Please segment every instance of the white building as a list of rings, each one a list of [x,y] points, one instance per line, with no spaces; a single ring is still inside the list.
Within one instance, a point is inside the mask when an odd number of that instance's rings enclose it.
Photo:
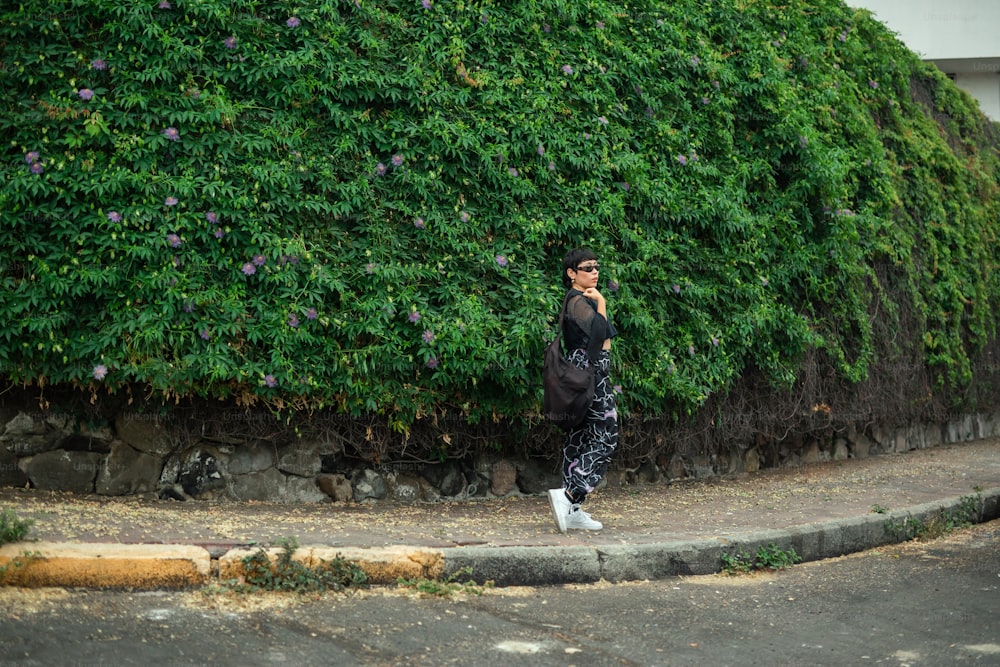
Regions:
[[[924,59],[933,62],[961,88],[977,99],[983,112],[994,121],[1000,121],[1000,0],[847,0],[849,5],[869,10],[910,48]]]

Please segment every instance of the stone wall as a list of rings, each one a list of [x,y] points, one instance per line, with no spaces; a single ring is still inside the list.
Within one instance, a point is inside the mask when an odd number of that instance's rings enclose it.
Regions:
[[[210,433],[199,435],[155,415],[124,412],[94,428],[60,411],[0,410],[0,486],[29,486],[44,490],[110,495],[145,495],[164,498],[253,500],[300,503],[339,501],[370,502],[386,499],[411,502],[539,494],[560,484],[557,460],[513,459],[493,453],[474,455],[465,460],[436,463],[367,463],[346,459],[342,443],[319,437],[234,438]],[[614,485],[720,475],[897,452],[1000,435],[1000,414],[961,414],[942,424],[917,424],[895,429],[852,430],[819,438],[792,436],[780,441],[760,441],[742,446],[699,448],[712,454],[677,451],[633,468],[613,463],[606,482]]]

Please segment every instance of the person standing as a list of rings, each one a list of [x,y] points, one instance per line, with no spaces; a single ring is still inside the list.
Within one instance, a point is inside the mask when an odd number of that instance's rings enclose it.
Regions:
[[[599,340],[600,347],[595,360],[595,394],[584,421],[566,434],[563,450],[562,468],[563,488],[548,490],[552,514],[560,533],[571,529],[600,530],[604,526],[581,509],[581,505],[604,477],[618,441],[617,409],[613,389],[609,375],[611,340],[618,333],[608,319],[606,300],[598,289],[600,265],[595,254],[587,248],[576,248],[564,256],[562,279],[568,293],[562,335],[568,360],[580,369],[592,362],[587,349],[595,349]]]

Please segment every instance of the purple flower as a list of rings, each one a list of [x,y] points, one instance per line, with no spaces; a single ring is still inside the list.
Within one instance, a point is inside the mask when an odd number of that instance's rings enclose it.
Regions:
[[[603,21],[597,21],[595,25],[596,29],[600,30],[604,30],[605,25]]]
[[[31,164],[36,162],[40,159],[40,154],[36,151],[30,151],[25,154],[25,163]]]
[[[414,310],[409,313],[408,318],[411,323],[415,323],[419,321],[422,317],[419,311]]]
[[[266,263],[266,259],[262,254],[257,254],[252,257],[252,262],[254,266],[258,267],[262,266]]]
[[[92,373],[92,376],[97,380],[102,380],[106,377],[108,370],[106,366],[102,364],[99,364],[94,366]]]
[[[655,115],[654,111],[651,106],[647,105],[645,111],[647,117],[652,119]]]
[[[96,59],[91,62],[92,69],[99,70],[107,70],[107,63],[102,59]]]
[[[711,340],[713,346],[718,347],[720,343],[719,339],[712,335]]]
[[[554,161],[550,161],[548,165],[548,169],[551,171],[555,171],[556,167]]]
[[[162,134],[170,140],[173,141],[179,141],[179,131],[174,127],[168,127],[162,131]]]
[[[317,319],[318,315],[316,308],[310,308],[306,311],[305,315],[308,320],[313,320]]]
[[[402,166],[404,160],[402,154],[394,154],[391,159],[393,166],[398,167]]]
[[[608,289],[613,292],[617,292],[620,287],[619,283],[615,280],[611,280],[608,284]]]
[[[374,274],[376,266],[374,263],[369,262],[365,266],[365,272],[370,275],[370,274]]]
[[[184,312],[188,313],[192,313],[195,308],[194,302],[190,300],[185,300],[183,307]]]
[[[273,388],[278,384],[277,380],[273,374],[269,374],[265,376],[264,381],[267,387]]]
[[[435,369],[439,364],[438,358],[432,356],[426,361],[426,366],[431,369]]]
[[[217,239],[222,239],[225,235],[225,231],[221,228],[216,228],[214,231],[214,237]]]
[[[256,267],[252,263],[248,262],[243,264],[242,269],[243,273],[248,276],[252,275],[256,273]]]
[[[414,221],[413,223],[416,228],[420,229],[424,229],[425,227],[425,220],[421,217],[417,217]]]
[[[676,294],[680,294],[681,290],[681,288],[679,284],[675,284],[671,287],[675,293]]]
[[[211,336],[210,330],[206,329],[202,329],[199,333],[200,337],[204,340],[210,340]]]
[[[211,223],[216,223],[218,219],[217,214],[213,211],[207,211],[205,215],[206,220]]]
[[[116,223],[121,221],[122,217],[120,213],[116,211],[110,211],[107,215],[108,220]]]
[[[432,4],[430,0],[422,0],[421,2],[421,6],[426,10],[430,9],[432,6]]]
[[[494,257],[497,265],[503,268],[508,266],[508,260],[503,254],[499,254]]]
[[[164,203],[167,206],[174,206],[178,204],[178,199],[174,197],[170,196],[165,198]]]
[[[78,91],[79,96],[83,101],[88,101],[92,99],[94,95],[94,91],[88,88],[83,88]]]
[[[231,49],[237,49],[237,38],[234,36],[229,36],[224,40],[224,44],[226,48]]]
[[[544,146],[540,145],[537,147],[537,151],[540,156],[544,156],[545,152]]]
[[[870,88],[876,89],[878,88],[878,84],[877,82],[873,80],[869,80],[869,84]]]
[[[434,333],[430,330],[424,330],[422,337],[423,341],[428,344],[432,343],[435,339]]]
[[[173,233],[167,236],[167,240],[171,248],[180,248],[182,244],[180,237],[177,234]]]
[[[767,278],[765,277],[760,278],[762,286],[768,286],[769,282]]]
[[[508,168],[508,172],[512,177],[516,177],[520,174],[518,174],[518,170],[514,167],[510,167]]]
[[[622,386],[619,384],[617,384],[613,386],[613,390],[615,394],[622,394]]]
[[[686,165],[688,160],[686,156],[682,155],[678,155],[677,158],[678,162],[682,165]]]
[[[31,163],[30,169],[31,173],[38,175],[43,173],[44,171],[42,164],[38,162]]]
[[[573,74],[573,70],[571,66],[567,64],[567,65],[562,66],[562,70],[564,74],[568,75],[572,75]]]
[[[607,118],[603,116],[599,116],[597,119],[599,123],[603,125],[607,125],[609,122]]]
[[[288,323],[290,327],[297,328],[301,322],[296,314],[293,313],[288,316]]]
[[[470,219],[470,217],[468,213],[463,211],[460,215],[460,221],[464,223],[468,223]]]
[[[690,64],[694,67],[698,66],[700,63],[700,59],[697,55],[690,57]]]
[[[300,23],[299,18],[293,16],[286,20],[286,25],[290,28],[295,28],[299,27]]]
[[[163,9],[171,9],[171,3],[167,0],[163,0],[158,4],[158,8]]]
[[[376,171],[377,175],[382,176],[386,173],[387,169],[386,164],[379,162],[376,167]]]
[[[695,355],[695,349],[693,345],[690,345],[688,349],[690,355]]]

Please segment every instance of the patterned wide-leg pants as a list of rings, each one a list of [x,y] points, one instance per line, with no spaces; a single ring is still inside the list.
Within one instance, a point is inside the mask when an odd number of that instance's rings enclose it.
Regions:
[[[562,465],[563,483],[574,503],[582,503],[596,487],[605,474],[618,441],[618,431],[617,412],[613,388],[609,377],[610,359],[609,351],[603,349],[598,355],[595,373],[596,391],[585,420],[582,424],[568,433],[564,444]],[[589,364],[586,351],[577,349],[570,352],[567,357],[577,367],[584,368]]]

